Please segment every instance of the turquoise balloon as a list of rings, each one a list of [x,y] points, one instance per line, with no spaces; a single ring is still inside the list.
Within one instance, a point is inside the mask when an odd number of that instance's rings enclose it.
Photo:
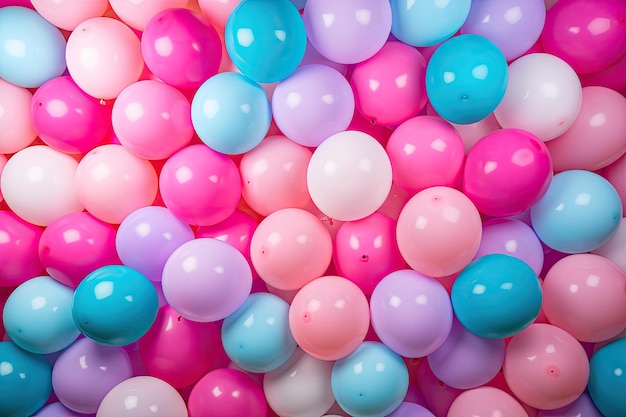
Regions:
[[[243,304],[232,314],[224,319],[222,330],[222,342],[225,352],[234,363],[245,371],[256,373],[268,372],[277,368],[287,361],[295,350],[297,345],[291,333],[288,320],[289,310],[289,304],[279,297],[268,293],[254,293],[249,296]]]
[[[155,320],[158,308],[158,299],[155,287],[144,275],[137,271],[128,267],[119,265],[103,266],[87,275],[75,290],[72,308],[73,318],[78,328],[84,335],[101,344],[112,346],[123,346],[135,342],[147,332]]]
[[[569,254],[589,252],[600,247],[613,237],[619,227],[623,214],[623,207],[618,193],[611,183],[601,176],[592,172],[581,170],[571,170],[560,172],[554,176],[546,193],[530,210],[530,215],[533,228],[541,241],[554,250]]]
[[[57,352],[70,345],[80,334],[72,318],[72,303],[74,290],[45,275],[28,280],[17,287],[11,294],[6,302],[3,313],[3,320],[6,331],[13,342],[23,349],[38,354],[47,354]]]
[[[0,77],[12,84],[26,88],[37,88],[49,80],[62,75],[66,69],[65,56],[66,41],[59,29],[47,21],[32,9],[16,6],[0,7]]]
[[[24,417],[31,416],[45,404],[52,391],[52,368],[45,356],[31,353],[23,350],[10,341],[0,342],[0,416],[15,417]]]
[[[392,351],[382,343],[365,341],[354,352],[344,358],[337,360],[333,366],[331,374],[331,388],[338,405],[351,416],[360,417],[386,416],[400,406],[408,390],[409,382],[408,370],[401,356]]]
[[[508,255],[498,254],[489,254],[476,259],[462,270],[453,284],[451,298],[454,312],[460,323],[469,331],[480,337],[494,339],[506,338],[515,335],[530,325],[538,316],[542,302],[542,292],[539,279],[531,267],[522,260]]]
[[[597,408],[604,416],[619,417],[626,417],[626,338],[621,338],[606,345],[601,348],[591,357],[590,364],[590,374],[588,384],[589,393],[593,402]]]
[[[508,83],[508,68],[506,60],[503,54],[494,43],[479,35],[467,34],[453,37],[439,46],[432,56],[427,66],[426,75],[426,87],[427,95],[435,111],[443,118],[450,122],[460,124],[469,124],[477,122],[485,118],[494,111],[502,100]]]
[[[226,49],[232,62],[242,74],[260,83],[271,83],[283,80],[293,72],[301,62],[305,52],[307,39],[304,23],[296,6],[288,0],[242,0],[230,14],[225,27],[225,41]]]
[[[259,84],[238,73],[232,72],[224,72],[211,77],[200,86],[193,98],[191,108],[192,123],[197,134],[206,145],[218,152],[231,155],[242,154],[252,149],[258,145],[268,132],[271,121],[271,109],[268,97]]]

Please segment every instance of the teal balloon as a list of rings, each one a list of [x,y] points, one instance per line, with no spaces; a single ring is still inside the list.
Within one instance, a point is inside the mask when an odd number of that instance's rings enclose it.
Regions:
[[[461,324],[469,331],[480,337],[492,339],[498,339],[513,336],[529,326],[538,316],[542,302],[542,292],[539,279],[531,267],[522,260],[508,255],[498,254],[489,254],[474,260],[459,273],[452,287],[451,297],[454,313]]]
[[[450,122],[460,124],[469,124],[477,122],[485,118],[493,112],[503,99],[508,81],[508,68],[506,60],[503,54],[494,43],[481,36],[472,34],[454,36],[439,46],[433,54],[427,66],[426,75],[426,87],[427,95],[435,111],[443,118]]]
[[[0,342],[0,416],[13,417],[26,417],[31,416],[45,404],[52,391],[52,368],[45,356],[31,353],[20,348],[11,341]]]
[[[289,325],[289,304],[279,297],[268,293],[254,293],[249,296],[243,304],[232,314],[224,319],[222,330],[222,342],[225,352],[234,363],[245,371],[256,373],[264,373],[276,369],[288,360],[295,350],[297,345],[291,333]]]
[[[66,41],[59,29],[51,24],[32,9],[16,6],[0,7],[0,77],[10,83],[20,87],[29,88],[37,88],[51,79],[62,75],[66,68],[65,57]]]
[[[307,40],[304,23],[296,5],[288,0],[243,0],[234,9],[229,16],[225,28],[225,41],[226,49],[232,62],[242,74],[260,83],[271,83],[283,80],[293,72],[301,62],[304,56]]]
[[[158,297],[154,285],[141,273],[128,267],[119,265],[111,265],[97,269],[85,277],[77,287],[74,294],[72,309],[73,318],[78,328],[84,335],[101,344],[111,346],[123,346],[133,343],[143,336],[153,324],[157,314],[158,306]]]
[[[590,396],[597,409],[605,416],[618,417],[626,417],[626,338],[621,338],[604,346],[594,353],[590,361],[590,374],[588,384],[588,388]]]
[[[72,318],[72,303],[74,290],[62,284],[47,275],[28,280],[17,287],[11,294],[6,302],[3,313],[3,320],[6,331],[13,342],[23,349],[38,354],[47,354],[57,352],[70,345],[78,337],[80,333]]]

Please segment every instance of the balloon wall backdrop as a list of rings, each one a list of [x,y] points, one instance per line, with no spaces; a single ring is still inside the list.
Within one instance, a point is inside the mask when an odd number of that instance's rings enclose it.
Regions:
[[[0,0],[0,417],[626,417],[626,0]]]

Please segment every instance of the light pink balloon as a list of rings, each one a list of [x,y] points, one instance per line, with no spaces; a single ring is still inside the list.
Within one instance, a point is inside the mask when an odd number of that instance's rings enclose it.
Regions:
[[[109,0],[112,9],[119,17],[122,21],[132,28],[142,32],[149,20],[155,15],[161,11],[171,8],[185,8],[188,2],[187,0]]]
[[[81,22],[91,18],[103,16],[109,5],[108,0],[31,0],[31,2],[37,12],[48,21],[59,28],[70,31],[74,30]]]
[[[198,4],[202,13],[214,26],[218,31],[223,33],[228,18],[233,9],[242,1],[240,0],[198,0]]]
[[[496,388],[484,386],[479,388],[471,389],[463,392],[453,401],[447,415],[449,417],[493,417],[497,416],[510,417],[528,417],[528,414],[517,400],[506,392]]]
[[[0,154],[12,154],[26,147],[34,141],[37,135],[32,125],[30,114],[31,101],[33,96],[31,92],[24,88],[16,86],[0,78],[0,132],[2,132],[0,142]]]

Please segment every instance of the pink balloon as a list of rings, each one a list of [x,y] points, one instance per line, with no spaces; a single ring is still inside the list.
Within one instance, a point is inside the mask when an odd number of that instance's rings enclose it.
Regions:
[[[604,174],[605,178],[614,186],[618,193],[622,202],[623,207],[626,207],[626,154],[620,158],[605,169]]]
[[[461,173],[465,157],[464,144],[459,134],[451,124],[441,119],[431,116],[418,116],[404,122],[394,130],[387,143],[386,148],[392,165],[394,182],[412,194],[433,186],[445,186],[452,187],[456,184]]]
[[[426,61],[418,50],[401,42],[389,41],[372,57],[356,65],[352,73],[351,82],[355,95],[357,108],[370,122],[388,126],[395,126],[413,117],[417,116],[424,106],[427,99],[425,83]]]
[[[370,319],[368,302],[362,291],[353,282],[338,276],[325,276],[312,281],[301,288],[292,301],[289,312],[289,323],[292,334],[299,346],[307,353],[315,358],[323,360],[337,360],[345,357],[354,351],[364,340],[368,330]]]
[[[103,16],[109,5],[108,0],[91,0],[87,1],[81,0],[31,0],[32,5],[39,14],[51,23],[61,29],[72,31],[82,22],[91,18]]]
[[[42,232],[41,228],[25,221],[12,212],[4,210],[0,210],[0,287],[15,287],[30,279],[39,275],[44,270],[38,255],[37,249]]]
[[[187,0],[109,0],[112,9],[119,17],[122,21],[132,28],[139,31],[143,31],[151,18],[160,12],[166,9],[177,8],[185,8],[188,2]]]
[[[586,352],[579,342],[565,330],[550,324],[533,324],[513,337],[507,347],[503,369],[506,382],[516,397],[525,403],[537,409],[555,409],[568,405],[581,395],[586,387],[589,375],[589,364]]]
[[[199,7],[203,14],[215,27],[219,32],[223,34],[228,17],[232,11],[242,0],[198,0]]]
[[[490,417],[494,416],[519,417],[528,417],[527,413],[518,401],[510,395],[499,389],[491,387],[479,387],[461,393],[452,403],[448,413],[448,417]]]
[[[30,113],[31,103],[33,95],[30,91],[24,88],[16,86],[0,78],[0,131],[2,131],[2,140],[0,140],[0,154],[13,154],[26,147],[34,141],[37,135],[32,125]]]
[[[604,70],[598,72],[587,74],[578,74],[583,87],[590,86],[603,86],[614,90],[626,96],[626,78],[622,76],[626,70],[626,52],[619,60]]]
[[[459,271],[471,262],[479,246],[482,233],[482,225],[480,215],[471,200],[459,191],[448,187],[439,186],[426,189],[413,196],[404,207],[398,219],[396,232],[399,249],[406,262],[415,270],[425,275],[433,277],[444,277]]]
[[[394,182],[388,195],[385,201],[377,211],[377,212],[385,215],[389,217],[394,220],[397,220],[399,215],[401,211],[404,206],[412,196],[414,194],[410,194],[405,190],[399,186]]]

